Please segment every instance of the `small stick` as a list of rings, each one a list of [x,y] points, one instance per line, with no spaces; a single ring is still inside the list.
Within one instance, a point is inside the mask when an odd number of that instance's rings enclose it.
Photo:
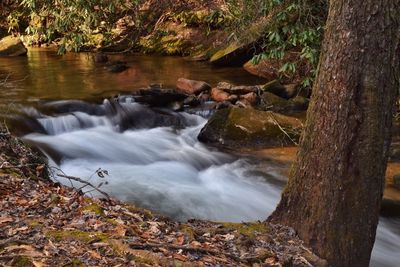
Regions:
[[[110,196],[105,192],[101,190],[92,184],[78,177],[66,175],[65,174],[57,173],[56,175],[60,177],[65,178],[76,181],[91,187],[97,191],[105,196],[106,196],[107,199],[110,199]]]

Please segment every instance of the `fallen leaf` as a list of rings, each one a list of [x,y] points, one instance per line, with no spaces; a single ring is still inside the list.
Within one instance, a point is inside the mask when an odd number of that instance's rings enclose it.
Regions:
[[[12,222],[13,221],[12,217],[0,217],[0,224],[8,222]]]
[[[173,258],[176,259],[180,260],[181,261],[186,261],[189,259],[185,256],[180,254],[173,254]]]

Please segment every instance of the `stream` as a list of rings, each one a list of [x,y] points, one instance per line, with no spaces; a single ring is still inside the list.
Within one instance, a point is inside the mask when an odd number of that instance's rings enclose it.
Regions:
[[[60,172],[87,179],[95,185],[103,183],[101,189],[121,200],[133,203],[179,220],[194,218],[236,222],[266,219],[278,203],[282,187],[287,179],[283,173],[289,166],[274,160],[260,160],[250,156],[228,154],[206,146],[197,140],[197,135],[208,119],[201,113],[176,113],[163,109],[151,109],[134,101],[128,94],[151,83],[161,83],[171,87],[179,77],[205,80],[213,84],[220,81],[242,84],[254,84],[263,82],[239,69],[215,69],[204,63],[187,61],[182,58],[134,56],[124,57],[130,67],[126,72],[116,74],[107,72],[101,65],[96,65],[88,54],[71,54],[59,58],[53,51],[31,50],[26,58],[0,58],[0,105],[7,116],[18,116],[24,140],[38,147],[47,155],[55,175]],[[379,224],[370,266],[400,266],[400,218],[382,218]],[[95,171],[101,168],[109,173],[103,178],[98,176]],[[68,185],[71,181],[55,176],[57,180]],[[109,97],[119,93],[118,102]],[[121,55],[113,58],[121,60]]]

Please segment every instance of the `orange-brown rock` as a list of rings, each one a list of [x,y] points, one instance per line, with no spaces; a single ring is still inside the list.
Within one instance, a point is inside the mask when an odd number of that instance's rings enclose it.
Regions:
[[[214,101],[218,102],[229,101],[230,94],[220,89],[216,88],[212,88],[211,93],[211,97]]]
[[[177,90],[187,94],[198,94],[204,91],[210,90],[211,88],[211,86],[207,83],[203,81],[190,80],[190,79],[183,78],[179,78],[176,85]]]

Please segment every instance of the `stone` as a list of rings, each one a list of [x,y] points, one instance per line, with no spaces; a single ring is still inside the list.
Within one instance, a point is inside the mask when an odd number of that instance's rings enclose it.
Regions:
[[[296,96],[296,97],[289,99],[288,104],[289,102],[289,107],[288,105],[289,111],[295,112],[300,111],[304,111],[308,109],[309,104],[310,100],[308,98],[301,96]]]
[[[183,78],[179,78],[176,84],[176,86],[177,90],[187,94],[198,94],[202,92],[207,91],[211,89],[211,86],[207,83],[203,81],[190,80],[190,79]]]
[[[167,107],[173,103],[178,102],[182,102],[186,97],[187,99],[187,95],[176,91],[177,90],[169,89],[165,89],[152,88],[148,89],[145,89],[139,90],[138,95],[133,96],[137,102],[147,104],[150,106],[157,107]]]
[[[211,99],[217,102],[220,102],[229,101],[230,94],[218,88],[212,88],[211,93]]]
[[[188,97],[184,99],[183,104],[186,105],[191,106],[193,106],[191,107],[196,106],[200,104],[200,102],[199,98],[194,95],[192,95],[188,96]]]
[[[393,176],[393,187],[395,187],[395,188],[400,190],[400,174],[397,174]]]
[[[11,36],[6,36],[0,40],[0,56],[16,56],[25,55],[27,54],[27,50],[20,38]]]
[[[254,105],[258,104],[259,100],[259,98],[256,93],[252,92],[248,93],[244,95],[241,95],[240,97],[240,101],[245,101],[249,103],[249,104],[253,106]]]
[[[264,110],[270,110],[276,112],[285,113],[289,113],[299,112],[307,110],[309,102],[309,99],[299,96],[293,98],[288,100],[269,92],[264,92],[261,96],[260,104],[258,106],[259,109]]]
[[[261,86],[261,89],[265,92],[269,92],[274,94],[280,97],[287,99],[289,98],[288,94],[285,87],[277,80],[273,80]]]
[[[255,93],[258,92],[259,88],[258,86],[250,86],[240,85],[238,86],[230,84],[226,82],[221,82],[217,84],[217,88],[231,94],[241,95],[253,92]]]
[[[227,46],[219,50],[211,56],[210,61],[213,65],[222,66],[241,66],[247,61],[252,58],[253,54],[250,49],[251,44],[246,44],[232,43]]]
[[[243,66],[244,69],[248,72],[256,76],[258,76],[264,78],[268,80],[274,80],[279,78],[279,64],[276,62],[271,62],[271,60],[263,60],[256,64],[253,63],[252,60],[248,60]]]
[[[268,111],[261,111],[249,108],[244,108],[230,107],[225,109],[219,110],[210,118],[208,122],[201,131],[198,137],[199,140],[205,143],[219,147],[235,149],[254,149],[292,145],[298,141],[303,125],[299,119]]]

